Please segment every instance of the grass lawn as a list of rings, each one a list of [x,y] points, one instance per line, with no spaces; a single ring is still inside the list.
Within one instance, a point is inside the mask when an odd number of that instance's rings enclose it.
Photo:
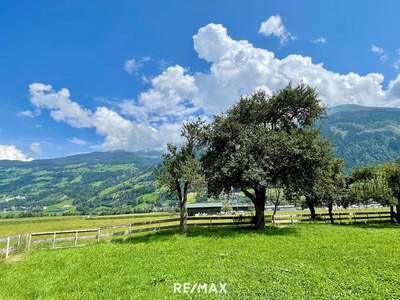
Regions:
[[[400,227],[388,224],[372,225],[348,225],[299,224],[282,227],[271,227],[262,232],[255,232],[246,228],[191,228],[187,237],[181,237],[170,230],[132,238],[126,241],[99,244],[85,248],[32,252],[18,261],[0,261],[0,299],[160,299],[183,298],[173,292],[173,283],[226,283],[226,299],[400,299]],[[211,299],[221,295],[187,294],[187,298]]]
[[[86,216],[75,216],[41,217],[26,218],[4,219],[0,219],[0,237],[1,237],[23,233],[46,231],[69,230],[85,228],[96,228],[102,226],[109,225],[124,224],[143,221],[144,220],[169,218],[171,214],[147,214],[126,215],[108,216],[97,216],[89,218]]]

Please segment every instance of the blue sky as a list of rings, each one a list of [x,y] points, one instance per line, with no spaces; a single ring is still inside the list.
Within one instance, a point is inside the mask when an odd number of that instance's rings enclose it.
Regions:
[[[400,106],[400,45],[398,19],[399,1],[173,1],[2,1],[0,3],[0,102],[0,158],[7,159],[45,158],[98,150],[138,150],[160,148],[167,142],[179,142],[179,126],[184,121],[198,115],[208,118],[234,103],[239,95],[261,87],[272,93],[288,82],[304,81],[317,88],[323,101],[328,105],[348,103],[383,106]]]

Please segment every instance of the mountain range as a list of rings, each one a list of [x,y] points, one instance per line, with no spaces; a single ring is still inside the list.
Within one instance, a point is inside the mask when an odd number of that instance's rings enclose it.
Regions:
[[[136,152],[114,151],[112,152],[97,152],[54,159],[34,160],[29,162],[11,161],[0,161],[0,211],[4,215],[8,215],[23,211],[25,215],[46,213],[50,214],[61,213],[65,214],[84,213],[99,214],[141,212],[170,207],[174,202],[160,190],[156,188],[152,171],[160,161],[162,153],[157,151],[149,152]],[[334,147],[335,154],[345,160],[346,173],[359,166],[371,165],[393,160],[399,156],[400,150],[400,109],[393,108],[366,107],[354,105],[343,105],[329,109],[326,116],[319,124],[322,136],[330,140]]]
[[[400,155],[400,109],[394,108],[367,107],[355,105],[344,105],[330,108],[326,117],[321,124],[321,135],[330,140],[334,147],[335,154],[345,160],[346,171],[348,172],[357,167],[368,165],[373,165],[388,161],[392,161]]]

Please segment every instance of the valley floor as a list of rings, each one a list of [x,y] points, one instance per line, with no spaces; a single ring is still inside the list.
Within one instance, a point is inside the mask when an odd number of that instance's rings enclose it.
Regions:
[[[365,225],[298,224],[279,227],[269,227],[263,232],[255,232],[247,228],[190,228],[188,237],[181,237],[173,231],[159,232],[144,236],[138,236],[125,241],[99,244],[84,248],[32,252],[16,261],[0,261],[0,299],[159,299],[182,298],[183,294],[174,293],[174,283],[226,284],[225,299],[400,299],[400,227],[392,224]],[[185,296],[202,299],[219,298],[221,294],[196,293]]]

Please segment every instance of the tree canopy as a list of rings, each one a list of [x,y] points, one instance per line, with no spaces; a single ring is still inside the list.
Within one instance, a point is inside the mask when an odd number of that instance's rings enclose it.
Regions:
[[[312,127],[317,120],[324,114],[324,108],[320,102],[314,89],[301,83],[297,88],[290,85],[270,96],[263,91],[258,91],[248,96],[243,97],[224,114],[216,116],[211,124],[203,127],[203,140],[206,150],[202,160],[210,194],[218,195],[222,190],[229,191],[232,187],[241,189],[245,195],[253,201],[256,210],[255,227],[259,229],[265,227],[264,212],[266,197],[266,189],[277,184],[298,187],[309,173],[322,163],[327,147],[326,142],[320,139],[318,130]]]
[[[180,212],[180,230],[181,234],[185,234],[187,230],[187,212],[186,207],[188,191],[192,188],[201,185],[204,181],[202,174],[200,161],[196,157],[196,150],[198,147],[198,139],[199,135],[197,131],[201,124],[200,120],[195,122],[189,122],[183,125],[182,133],[181,134],[184,139],[182,146],[178,147],[171,144],[167,145],[167,151],[163,156],[162,164],[157,171],[157,182],[159,186],[164,188],[172,195],[177,196]]]

